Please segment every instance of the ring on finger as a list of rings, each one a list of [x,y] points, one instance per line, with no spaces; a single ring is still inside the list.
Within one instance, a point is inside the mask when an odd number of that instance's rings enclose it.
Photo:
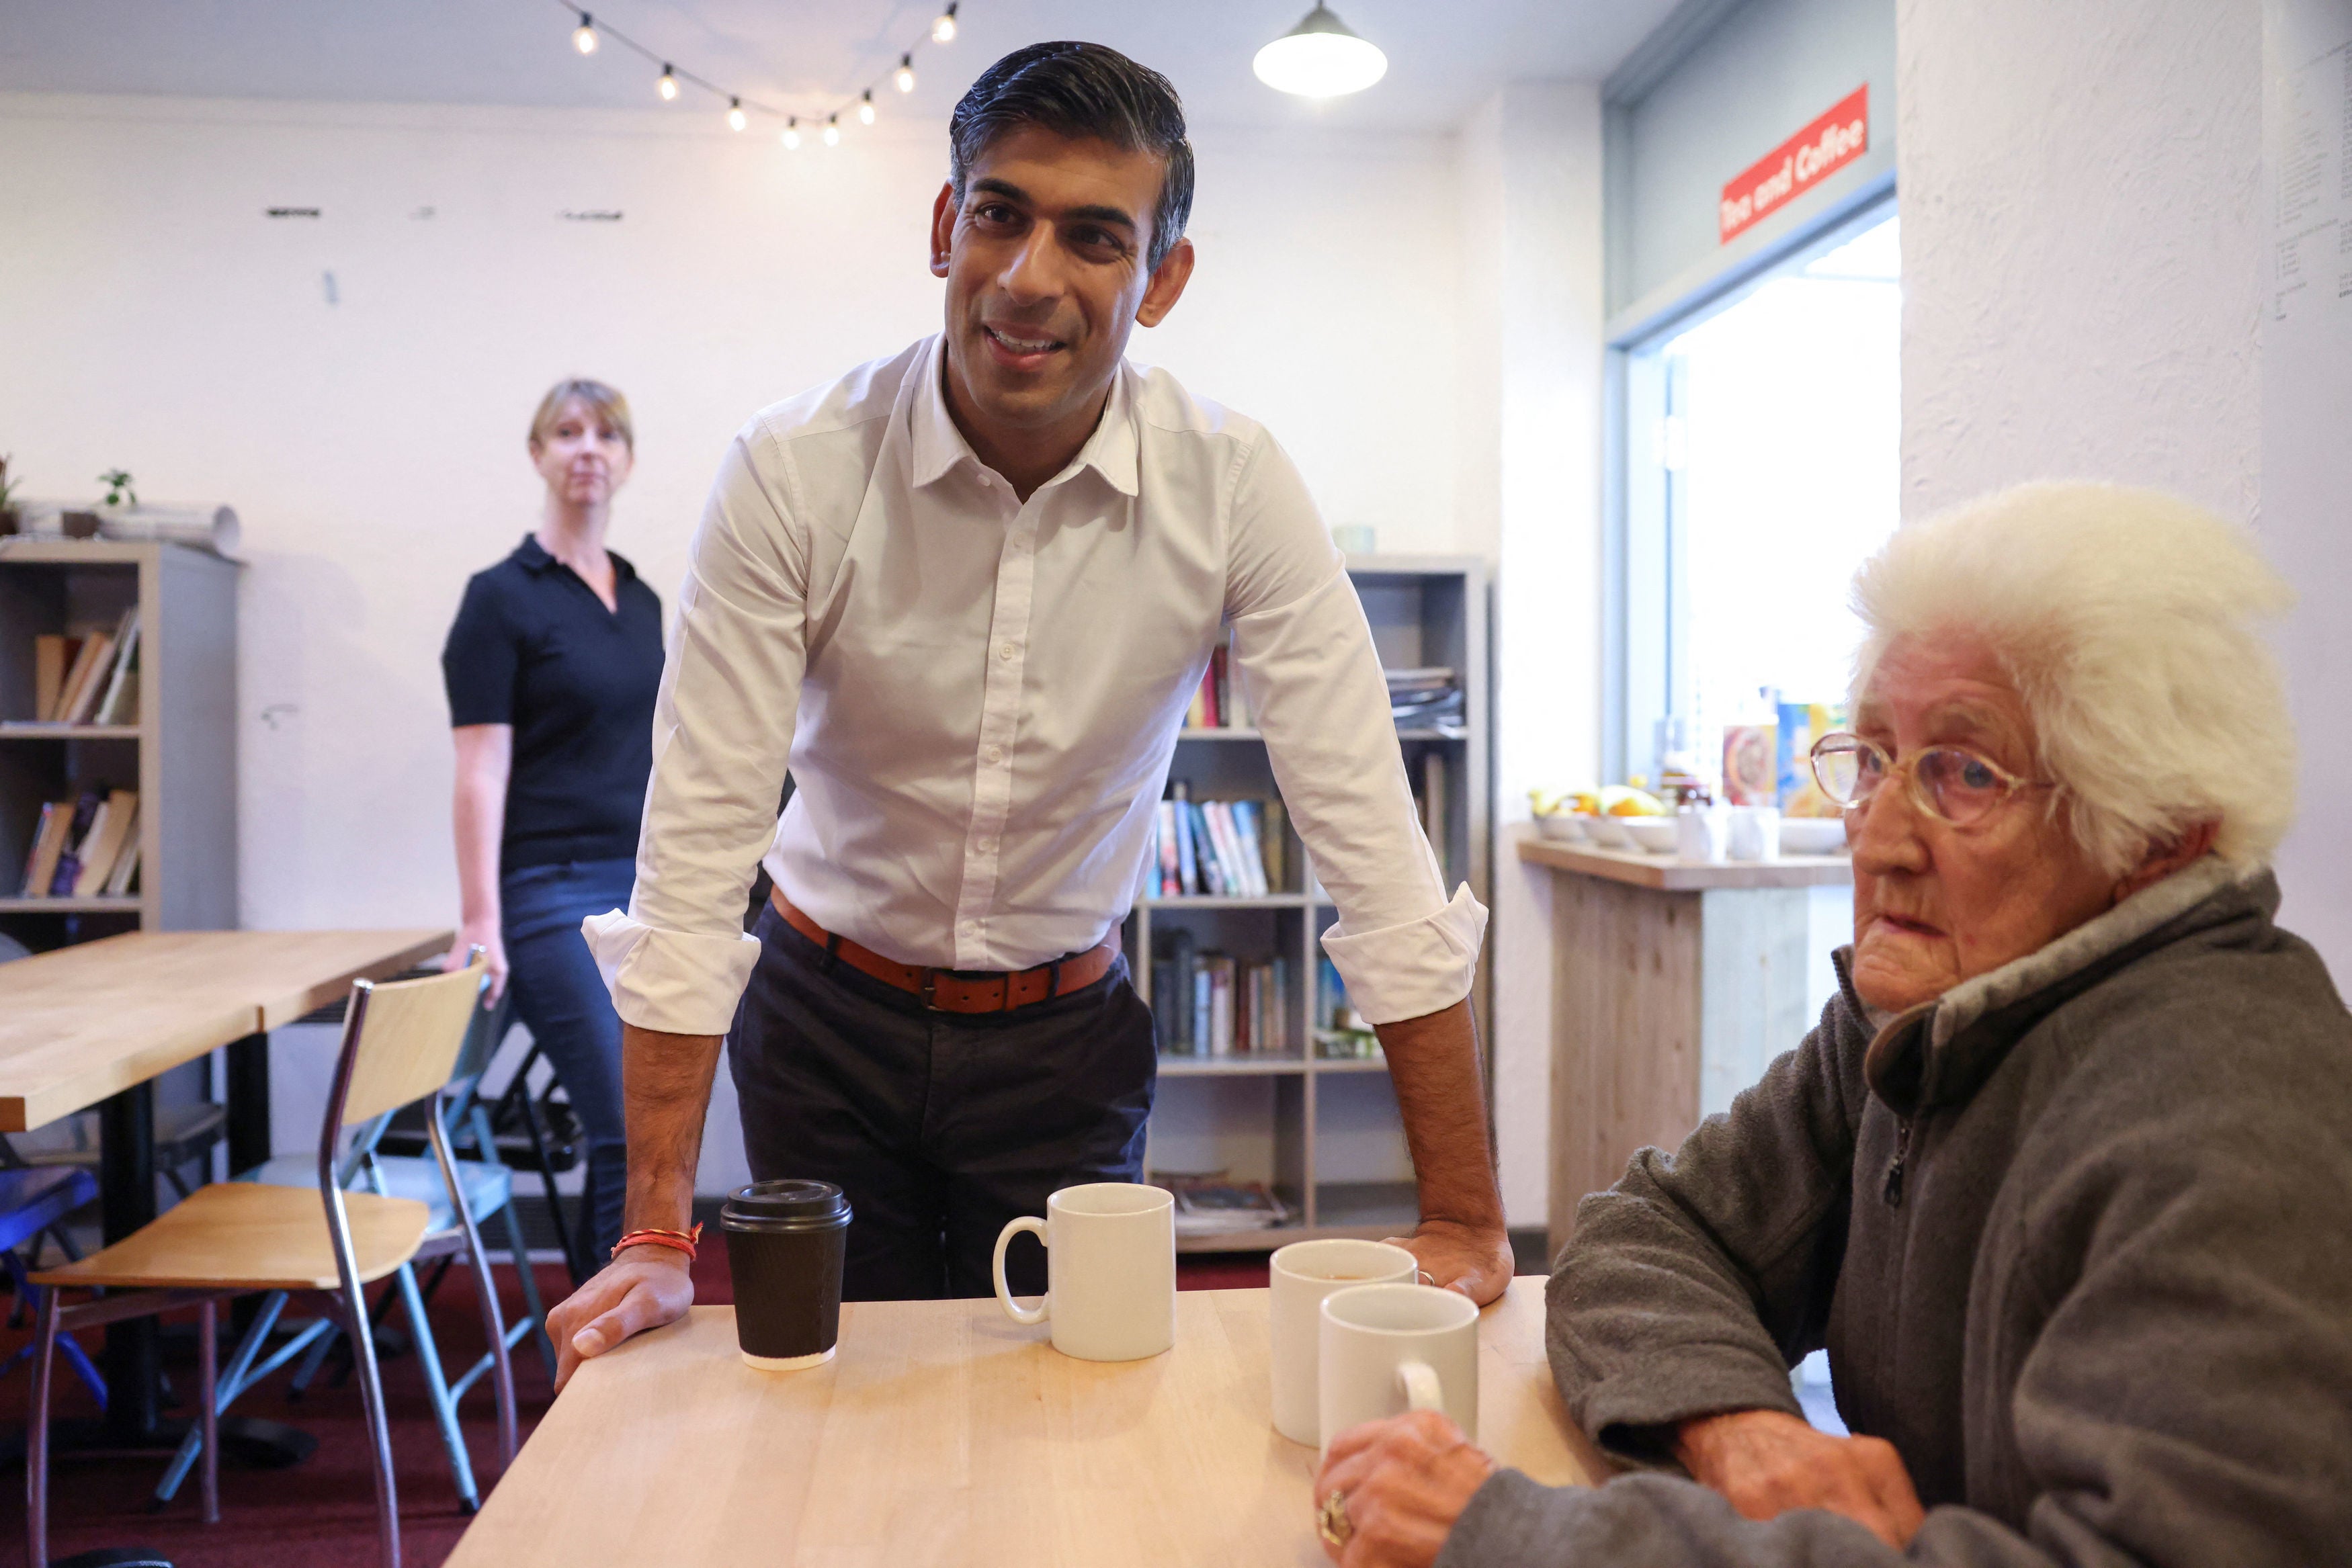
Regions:
[[[1416,1282],[1424,1284],[1433,1287],[1435,1283],[1433,1274],[1424,1269],[1417,1268],[1415,1271]]]
[[[1344,1548],[1352,1534],[1352,1521],[1347,1511],[1348,1495],[1344,1490],[1335,1490],[1325,1497],[1318,1509],[1317,1518],[1318,1533],[1324,1542],[1336,1548]]]

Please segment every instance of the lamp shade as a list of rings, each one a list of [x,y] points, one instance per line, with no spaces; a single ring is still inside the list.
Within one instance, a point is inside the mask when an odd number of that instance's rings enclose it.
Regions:
[[[1252,65],[1258,79],[1281,91],[1311,98],[1328,98],[1362,90],[1381,80],[1387,68],[1387,57],[1379,47],[1351,32],[1320,0],[1294,30],[1259,49]]]

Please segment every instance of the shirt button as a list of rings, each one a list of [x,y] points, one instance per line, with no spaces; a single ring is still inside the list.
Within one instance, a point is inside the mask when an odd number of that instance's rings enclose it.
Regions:
[[[992,767],[1003,763],[1003,754],[1001,747],[992,746],[988,747],[984,755],[985,761]]]
[[[1009,661],[1014,657],[1017,650],[1015,644],[1009,642],[1001,645],[1000,652],[1001,658]]]
[[[996,848],[996,841],[992,839],[983,839],[978,841],[976,848],[982,854],[992,854]]]

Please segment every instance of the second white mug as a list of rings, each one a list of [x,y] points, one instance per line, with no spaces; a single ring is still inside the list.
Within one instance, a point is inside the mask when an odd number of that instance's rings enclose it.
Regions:
[[[1327,1239],[1292,1243],[1275,1251],[1269,1260],[1270,1308],[1270,1368],[1274,1425],[1284,1437],[1310,1447],[1319,1443],[1318,1378],[1320,1306],[1325,1298],[1339,1290],[1365,1283],[1412,1282],[1419,1266],[1412,1253],[1393,1244],[1361,1239]]]
[[[1354,1286],[1332,1292],[1322,1301],[1318,1371],[1319,1444],[1325,1453],[1339,1433],[1362,1423],[1420,1409],[1441,1409],[1475,1442],[1478,1410],[1478,1308],[1468,1297],[1455,1291],[1412,1283]]]
[[[1075,1358],[1108,1362],[1142,1359],[1165,1352],[1173,1344],[1175,1311],[1173,1196],[1163,1188],[1130,1183],[1094,1183],[1060,1189],[1049,1197],[1045,1219],[1025,1217],[1008,1222],[996,1240],[992,1266],[995,1292],[1004,1311],[1019,1323],[1050,1322],[1053,1346]],[[1048,1249],[1047,1295],[1034,1308],[1020,1307],[1011,1294],[1005,1274],[1005,1250],[1013,1235],[1024,1230],[1034,1232]]]

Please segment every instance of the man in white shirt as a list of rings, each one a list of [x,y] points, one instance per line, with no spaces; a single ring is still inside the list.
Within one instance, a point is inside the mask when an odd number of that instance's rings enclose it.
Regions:
[[[1408,1242],[1435,1281],[1492,1301],[1512,1272],[1489,1149],[1468,996],[1486,913],[1464,887],[1449,901],[1414,811],[1376,653],[1351,583],[1295,467],[1263,429],[1123,361],[1130,329],[1163,319],[1190,277],[1192,162],[1176,95],[1164,78],[1099,46],[1057,42],[1018,50],[980,77],[950,121],[951,178],[935,202],[931,269],[948,281],[945,333],[755,416],[725,458],[694,548],[656,719],[656,754],[632,907],[587,923],[625,1025],[631,1230],[686,1228],[704,1110],[725,1034],[754,1175],[835,1180],[851,1198],[848,1296],[983,1294],[997,1228],[1071,1182],[1138,1179],[1157,1057],[1118,941],[1187,704],[1224,628],[1290,816],[1339,915],[1324,946],[1383,1042],[1419,1183],[1422,1221]],[[670,1246],[633,1245],[550,1317],[563,1371],[688,1305],[688,1256]],[[746,886],[763,852],[776,890],[752,936],[740,929]],[[788,763],[798,788],[780,823],[772,810]]]

